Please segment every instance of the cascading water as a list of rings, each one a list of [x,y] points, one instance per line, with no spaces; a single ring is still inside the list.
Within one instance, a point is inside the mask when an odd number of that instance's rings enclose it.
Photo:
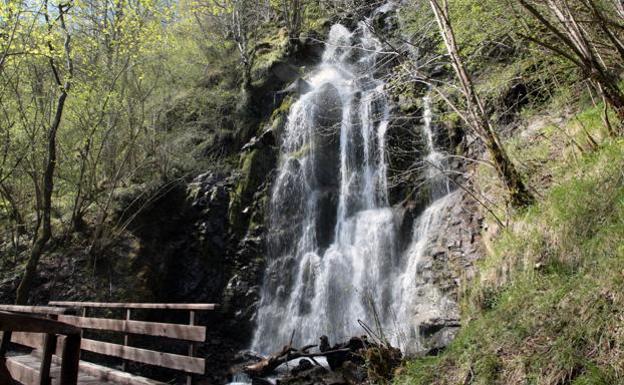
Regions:
[[[426,138],[427,150],[428,154],[425,158],[425,164],[427,171],[428,182],[432,198],[437,199],[442,197],[450,193],[449,178],[443,173],[446,168],[446,156],[436,148],[432,123],[432,113],[430,96],[428,95],[423,98],[424,111],[423,118],[424,122],[423,129]]]
[[[432,115],[430,99],[427,95],[424,99],[423,133],[425,135],[428,153],[424,160],[430,194],[433,201],[421,215],[416,222],[413,230],[412,241],[403,257],[406,265],[398,275],[395,288],[395,307],[397,323],[395,327],[399,341],[403,343],[404,350],[409,353],[415,353],[423,349],[419,336],[419,325],[427,320],[443,318],[445,314],[453,313],[456,305],[445,296],[421,274],[421,265],[433,238],[440,229],[443,213],[452,202],[454,195],[451,191],[448,180],[444,174],[446,159],[445,155],[436,149],[432,124]]]
[[[424,129],[429,151],[427,159],[433,199],[437,199],[417,220],[412,244],[404,254],[398,250],[398,227],[396,217],[388,202],[386,151],[386,133],[390,119],[390,108],[383,81],[375,77],[382,45],[368,29],[369,21],[365,19],[353,32],[338,23],[331,28],[322,63],[309,79],[310,90],[292,105],[282,138],[280,164],[271,198],[269,244],[270,260],[265,274],[252,349],[267,354],[289,341],[294,331],[294,344],[309,343],[326,334],[333,342],[363,333],[357,322],[361,319],[371,325],[379,324],[386,330],[395,330],[417,349],[418,310],[430,311],[414,301],[423,300],[423,284],[418,282],[418,263],[425,252],[428,238],[440,221],[440,213],[447,203],[448,186],[439,172],[444,158],[435,149],[431,124],[431,113],[427,99]],[[440,305],[432,290],[425,289],[426,297]]]

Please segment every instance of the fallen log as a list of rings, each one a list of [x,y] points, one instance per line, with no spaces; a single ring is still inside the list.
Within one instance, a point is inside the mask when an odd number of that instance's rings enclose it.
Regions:
[[[272,374],[280,366],[291,361],[302,358],[307,358],[311,360],[316,364],[319,365],[314,358],[321,357],[348,356],[351,352],[350,348],[345,348],[321,352],[310,353],[309,350],[318,346],[316,345],[308,345],[300,349],[295,349],[288,345],[279,352],[268,357],[262,359],[258,362],[244,367],[244,372],[251,377],[263,377]]]

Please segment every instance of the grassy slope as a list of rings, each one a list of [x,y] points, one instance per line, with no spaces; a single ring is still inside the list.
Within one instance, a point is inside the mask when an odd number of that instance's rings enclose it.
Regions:
[[[514,214],[507,229],[498,234],[490,246],[491,253],[481,262],[479,278],[467,286],[463,307],[465,323],[456,341],[439,357],[417,359],[408,363],[397,379],[396,384],[624,384],[624,141],[604,139],[600,107],[588,108],[556,125],[544,122],[509,141],[508,145],[517,162],[524,165],[541,196],[539,203],[525,212]],[[484,189],[496,195],[490,171],[483,167],[476,176]],[[584,131],[590,133],[599,146],[593,149]]]
[[[499,0],[455,0],[450,4],[457,35],[472,72],[477,76],[477,88],[496,112],[501,110],[500,99],[517,78],[540,90],[533,102],[517,117],[516,126],[521,127],[506,142],[507,148],[539,198],[537,204],[523,212],[508,214],[503,208],[494,210],[510,221],[506,229],[495,231],[495,221],[490,217],[486,234],[488,254],[480,264],[478,277],[462,287],[462,312],[464,324],[456,340],[440,356],[414,359],[401,368],[395,380],[395,385],[474,384],[490,385],[497,384],[599,385],[624,384],[624,141],[606,138],[601,105],[595,106],[578,87],[578,79],[567,63],[535,51],[520,49],[520,53],[495,58],[484,56],[489,41],[502,41],[518,27],[512,13]],[[502,189],[497,185],[494,172],[481,165],[475,174],[474,184],[499,207],[504,207]],[[425,7],[404,12],[406,33],[417,35],[431,18]]]

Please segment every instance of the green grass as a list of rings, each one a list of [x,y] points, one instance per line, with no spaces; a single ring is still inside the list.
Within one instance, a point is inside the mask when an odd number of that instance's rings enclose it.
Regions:
[[[567,136],[558,128],[547,125],[538,132],[542,140],[530,137],[514,139],[509,145],[518,161],[533,160],[533,169],[542,177],[550,176],[542,190],[540,202],[522,213],[516,213],[507,229],[501,232],[493,242],[492,251],[480,264],[478,277],[466,288],[462,306],[464,325],[458,337],[441,356],[416,359],[409,361],[395,381],[397,385],[438,384],[540,384],[556,385],[569,384],[624,384],[624,171],[624,140],[607,140],[602,133],[601,107],[586,109],[563,125],[580,140],[585,134],[575,126],[582,122],[590,134],[600,140],[598,148],[581,151],[566,143]]]

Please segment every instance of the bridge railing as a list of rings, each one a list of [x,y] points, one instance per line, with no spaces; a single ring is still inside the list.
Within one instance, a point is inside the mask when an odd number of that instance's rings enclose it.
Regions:
[[[42,355],[41,362],[38,372],[38,384],[43,385],[48,385],[50,381],[50,371],[53,355],[57,349],[57,336],[62,335],[64,339],[61,355],[60,383],[64,385],[76,385],[78,376],[80,355],[81,337],[81,329],[61,322],[39,316],[4,311],[0,311],[0,330],[3,334],[0,346],[0,356],[3,366],[0,370],[0,379],[5,383],[10,383],[9,372],[6,366],[6,356],[13,333],[20,333],[35,334],[44,336],[42,343]],[[35,310],[31,313],[45,314],[43,309],[26,309],[26,307],[14,307],[15,311]],[[56,307],[55,313],[63,311]],[[37,380],[33,377],[33,383]]]
[[[48,322],[56,322],[57,329],[50,329],[45,337],[27,330],[15,329],[12,337],[2,339],[3,353],[8,349],[9,340],[13,343],[34,349],[30,356],[9,360],[9,370],[18,375],[24,384],[50,384],[32,379],[38,376],[41,381],[49,379],[50,362],[64,360],[69,338],[63,333],[59,333],[63,325],[81,338],[78,343],[79,349],[83,351],[121,359],[123,363],[121,371],[82,360],[79,364],[80,372],[89,376],[104,379],[110,382],[129,384],[140,383],[161,384],[146,378],[130,375],[126,371],[126,363],[130,361],[169,369],[187,374],[186,383],[191,384],[194,375],[205,373],[205,359],[196,356],[197,344],[205,342],[207,328],[196,323],[196,312],[215,310],[219,305],[211,304],[132,303],[112,303],[53,301],[47,306],[24,306],[0,305],[0,310],[28,313],[30,317],[37,315],[44,315],[55,320],[36,318]],[[167,341],[177,341],[188,345],[187,355],[142,348],[131,346],[129,336],[155,337],[164,341],[153,341],[158,348],[169,350]],[[184,316],[183,312],[188,312],[188,323],[153,322],[136,319],[135,315],[145,310],[177,311],[177,319]],[[109,317],[112,312],[106,310],[117,309],[123,312],[122,319]],[[117,335],[115,342],[101,341],[100,336]],[[38,360],[40,356],[42,360],[40,370],[33,370],[32,360]],[[85,331],[89,332],[89,338],[85,338]],[[101,313],[106,313],[107,317],[102,317]],[[70,353],[67,359],[73,359]],[[97,313],[96,309],[104,309]]]

